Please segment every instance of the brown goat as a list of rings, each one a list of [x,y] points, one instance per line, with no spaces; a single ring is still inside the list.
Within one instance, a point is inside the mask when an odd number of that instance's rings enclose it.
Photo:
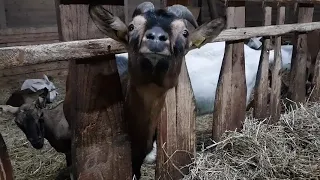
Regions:
[[[125,96],[124,110],[125,114],[125,118],[129,126],[129,133],[131,141],[133,175],[138,179],[141,177],[140,169],[145,157],[152,149],[160,112],[163,106],[167,91],[177,85],[182,64],[186,53],[193,48],[198,48],[211,41],[225,28],[226,18],[218,18],[206,23],[199,27],[193,15],[185,6],[179,5],[175,5],[162,9],[155,9],[153,4],[149,2],[144,2],[137,6],[133,14],[133,19],[127,27],[120,19],[99,5],[89,5],[89,13],[96,26],[106,35],[123,44],[128,52],[128,83]],[[67,83],[65,103],[64,109],[67,120],[70,121],[71,115],[71,91],[68,86],[70,73],[67,78]],[[188,22],[196,28],[193,32],[189,32],[187,25]]]

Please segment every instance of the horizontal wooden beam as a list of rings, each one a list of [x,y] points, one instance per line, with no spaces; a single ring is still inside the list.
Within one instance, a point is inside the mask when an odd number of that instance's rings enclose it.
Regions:
[[[119,43],[109,38],[103,39],[97,39],[76,41],[62,42],[50,44],[35,45],[27,46],[21,46],[0,48],[0,69],[4,69],[19,66],[50,62],[57,61],[61,61],[75,59],[83,59],[102,55],[125,52],[124,47]]]
[[[124,5],[124,0],[59,0],[60,4],[66,4],[64,5],[71,4],[93,4],[91,3],[106,5]]]
[[[120,53],[125,52],[124,46],[117,42],[109,38],[105,38],[103,39],[97,39],[63,42],[58,43],[37,45],[12,47],[0,48],[0,69],[3,69],[17,66],[41,63],[47,62],[86,58],[113,53]],[[292,32],[306,32],[320,29],[320,22],[314,22],[310,23],[292,24],[244,28],[232,29],[225,30],[212,42],[230,41],[239,40],[262,36],[277,36]]]
[[[320,29],[320,22],[314,22],[310,23],[293,24],[277,25],[268,26],[254,27],[249,27],[245,28],[229,29],[225,30],[219,34],[220,35],[216,37],[213,42],[230,41],[240,40],[245,39],[256,37],[265,36],[276,36],[285,34],[293,32],[307,32]]]
[[[315,4],[320,3],[320,0],[223,0],[221,1],[232,2],[259,2],[276,3],[300,3]]]

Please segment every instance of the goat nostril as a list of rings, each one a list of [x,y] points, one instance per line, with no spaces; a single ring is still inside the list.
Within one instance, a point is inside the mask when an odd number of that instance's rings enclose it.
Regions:
[[[146,36],[146,38],[150,40],[154,40],[155,37],[154,34],[150,33],[149,32]]]
[[[166,41],[168,39],[167,36],[163,35],[160,35],[159,38],[160,41]]]

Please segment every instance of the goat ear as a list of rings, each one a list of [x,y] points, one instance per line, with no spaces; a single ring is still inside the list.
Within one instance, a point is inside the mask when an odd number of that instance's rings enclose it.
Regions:
[[[205,23],[199,27],[192,33],[191,34],[189,38],[189,42],[190,42],[189,46],[192,47],[200,48],[202,46],[213,41],[221,32],[221,31],[225,29],[226,25],[226,17],[220,17],[213,20],[206,23]]]
[[[19,111],[19,107],[15,107],[8,105],[0,105],[0,111],[7,112],[14,114],[15,114]]]
[[[115,17],[112,13],[105,9],[100,5],[89,5],[89,12],[90,16],[95,24],[98,28],[98,29],[109,37],[115,40],[125,44],[127,43],[127,27],[124,22],[122,22],[120,18],[116,16]]]

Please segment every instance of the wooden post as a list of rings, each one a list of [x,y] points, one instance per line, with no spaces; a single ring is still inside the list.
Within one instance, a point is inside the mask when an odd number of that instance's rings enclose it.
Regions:
[[[0,180],[13,180],[13,171],[9,156],[7,151],[7,147],[1,133],[0,134]]]
[[[69,71],[67,83],[67,90],[64,107],[68,107],[66,117],[71,126],[72,136],[72,161],[73,169],[76,179],[90,180],[101,179],[132,179],[130,142],[128,136],[125,122],[123,116],[123,97],[114,54],[102,55],[97,54],[97,57],[73,59],[69,63]],[[104,36],[99,31],[92,21],[88,13],[88,1],[78,1],[74,0],[70,1],[62,0],[57,4],[60,13],[57,18],[60,18],[59,30],[63,41],[67,41],[83,39],[100,38]],[[105,7],[121,17],[119,13],[123,13],[123,7],[117,7],[110,6]],[[111,46],[104,51],[110,51]],[[95,48],[93,43],[91,48]]]
[[[281,82],[281,76],[280,71],[282,66],[281,45],[281,36],[276,36],[275,39],[274,62],[272,72],[271,94],[270,97],[270,107],[271,119],[270,123],[273,123],[279,120],[280,116],[281,106],[280,102]],[[285,8],[282,4],[278,4],[277,11],[277,24],[284,24],[285,18]]]
[[[164,106],[161,113],[158,129],[157,142],[157,152],[156,179],[166,180],[169,179],[181,179],[183,175],[188,174],[190,164],[195,156],[195,101],[185,61],[183,62],[178,84],[175,88],[171,89],[167,94]]]
[[[290,79],[289,87],[288,98],[295,102],[301,102],[301,103],[305,102],[306,88],[305,89],[306,81],[306,65],[308,56],[307,37],[307,32],[305,33],[296,33],[295,38],[296,42],[294,43],[294,47],[293,49],[291,66]],[[307,4],[298,4],[298,23],[312,22],[314,8],[313,5]]]
[[[262,44],[262,48],[261,53],[259,65],[256,80],[256,85],[254,95],[254,117],[259,119],[262,118],[266,118],[268,115],[268,103],[267,105],[268,99],[268,95],[269,81],[268,77],[269,71],[269,55],[270,37],[264,37]],[[272,7],[268,6],[264,3],[264,18],[263,23],[266,27],[267,26],[271,25],[272,17]]]
[[[231,130],[240,129],[242,121],[245,119],[246,103],[246,89],[245,70],[244,47],[244,41],[227,41],[226,44],[225,51],[218,83],[213,115],[213,124],[212,131],[213,139],[217,141],[219,140],[221,135],[227,130]],[[227,28],[240,27],[245,27],[245,2],[229,2],[227,10]]]

